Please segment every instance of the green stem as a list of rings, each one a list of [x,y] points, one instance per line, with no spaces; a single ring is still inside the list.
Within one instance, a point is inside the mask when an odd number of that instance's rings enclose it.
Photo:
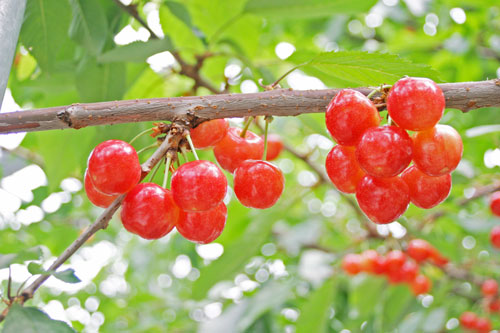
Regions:
[[[245,124],[241,133],[240,132],[240,137],[245,138],[246,134],[247,131],[253,119],[253,117],[249,117]]]
[[[371,99],[377,92],[381,92],[380,91],[379,89],[375,89],[371,91],[367,96],[368,99]]]
[[[151,182],[153,182],[153,180],[162,163],[157,163],[157,164],[151,174],[150,181]],[[163,160],[164,162],[164,159]]]
[[[263,160],[265,161],[267,160],[267,156],[268,140],[268,132],[269,122],[267,116],[265,119],[264,137],[264,147]]]
[[[153,143],[155,144],[152,144],[143,148],[138,151],[137,150],[137,154],[139,154],[150,149],[154,148],[158,146],[157,143]]]
[[[183,145],[181,148],[180,146],[181,152],[185,161],[185,163],[189,162],[188,153],[187,155],[187,150]]]
[[[189,144],[190,148],[191,149],[194,156],[196,160],[199,160],[197,153],[191,138],[189,134],[185,136],[187,137],[186,138]]]
[[[152,131],[152,128],[148,128],[150,129],[147,129],[143,131],[136,135],[133,139],[129,141],[129,144],[131,144],[138,139],[149,132]]]
[[[167,155],[165,170],[162,187],[165,188],[166,188],[168,180],[168,176],[171,163],[172,159],[172,158],[168,152]]]
[[[295,66],[286,72],[273,83],[270,87],[272,88],[276,87],[279,83],[281,81],[287,76],[294,71],[299,68],[305,65],[306,63]]]

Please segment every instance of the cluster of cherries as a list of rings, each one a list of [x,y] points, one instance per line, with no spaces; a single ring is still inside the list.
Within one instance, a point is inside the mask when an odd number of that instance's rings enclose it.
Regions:
[[[459,319],[461,326],[465,329],[472,332],[483,333],[489,333],[492,329],[492,325],[489,319],[484,317],[480,317],[476,314],[472,312],[468,311],[463,313],[462,313]]]
[[[448,261],[434,247],[424,240],[420,239],[413,239],[409,244],[406,253],[399,250],[393,250],[389,252],[384,256],[373,250],[367,250],[359,254],[348,254],[343,258],[342,265],[343,270],[347,273],[353,275],[363,272],[378,275],[385,275],[391,284],[407,283],[415,295],[425,294],[429,292],[432,286],[431,280],[427,277],[419,272],[419,265],[426,261],[430,260],[435,264],[441,266],[445,265]]]
[[[137,152],[130,144],[120,140],[108,140],[95,147],[89,158],[84,182],[85,190],[90,201],[97,206],[107,208],[119,195],[126,194],[122,204],[121,217],[124,228],[146,239],[157,239],[169,233],[174,227],[187,239],[199,243],[208,243],[216,239],[225,227],[227,216],[227,208],[223,201],[226,195],[228,183],[225,175],[217,165],[209,161],[199,160],[184,163],[172,173],[171,190],[150,182],[140,183],[142,172]],[[242,129],[229,127],[226,120],[212,120],[201,124],[190,132],[195,148],[215,147],[215,155],[222,168],[234,173],[234,192],[244,206],[263,209],[270,207],[281,197],[284,186],[284,178],[280,170],[272,164],[261,160],[264,150],[263,139],[248,131],[241,137]],[[268,156],[275,159],[283,146],[277,137],[269,135]]]
[[[370,99],[361,93],[351,89],[343,89],[331,100],[326,112],[326,125],[330,133],[337,143],[329,153],[326,160],[326,170],[331,180],[340,192],[355,193],[360,207],[367,216],[374,222],[382,224],[393,222],[405,212],[410,202],[421,208],[428,209],[437,205],[446,199],[451,189],[451,173],[457,166],[461,159],[463,148],[462,140],[458,132],[450,126],[437,124],[444,113],[445,99],[442,91],[433,81],[425,78],[403,78],[393,85],[387,96],[386,104],[389,115],[395,125],[380,126],[381,118],[375,105]],[[407,130],[414,132],[412,136],[408,135]],[[409,166],[413,159],[414,164]]]

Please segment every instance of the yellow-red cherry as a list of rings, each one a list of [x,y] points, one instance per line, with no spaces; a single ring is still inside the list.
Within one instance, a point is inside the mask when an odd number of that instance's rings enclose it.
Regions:
[[[88,162],[88,173],[96,189],[103,193],[110,195],[123,194],[129,191],[139,182],[141,175],[141,168],[137,154],[134,148],[129,144],[120,140],[109,140],[98,144],[91,153]]]
[[[121,217],[122,222],[125,229],[146,239],[157,239],[164,236],[171,231],[177,222],[180,213],[179,209],[173,200],[171,192],[153,183],[141,183],[134,187],[126,196],[122,204]]]
[[[435,177],[429,176],[422,172],[414,165],[407,169],[401,174],[401,178],[405,181],[409,188],[410,200],[415,206],[426,209],[434,207],[444,201],[448,196],[450,192],[452,183],[450,174]]]
[[[365,172],[360,167],[356,158],[355,152],[355,148],[350,146],[336,145],[332,149],[327,156],[326,159],[325,165],[327,173],[330,179],[339,191],[346,193],[355,193],[357,183],[365,176]]]
[[[426,78],[419,78],[409,77],[400,80],[394,84],[389,93],[387,99],[387,107],[390,117],[401,127],[408,130],[417,131],[423,130],[431,128],[437,124],[443,115],[445,104],[444,94],[438,85],[431,80]]]
[[[420,273],[411,283],[411,289],[414,295],[416,295],[427,294],[430,290],[432,286],[432,281],[427,277],[421,274]]]
[[[461,138],[459,134],[453,127],[446,125],[438,125],[425,131],[416,132],[412,137],[413,141],[413,159],[419,170],[430,176],[440,176],[451,173],[458,165],[461,159],[463,150],[463,146]]]
[[[343,145],[352,146],[356,145],[364,132],[369,128],[378,126],[380,123],[380,116],[375,106],[366,96],[359,92],[351,89],[343,89],[335,96],[329,104],[326,111],[326,125],[328,130],[336,142]]]
[[[190,130],[190,135],[194,146],[201,149],[214,146],[223,139],[226,134],[229,127],[229,123],[224,119],[216,119],[212,120],[206,121],[200,124],[196,127]]]
[[[173,173],[171,181],[171,188],[173,197],[176,203],[182,210],[189,211],[204,211],[212,209],[216,207],[221,203],[225,196],[227,191],[227,180],[223,172],[213,162],[202,160],[190,162],[183,164]]]
[[[226,170],[232,173],[243,161],[250,159],[261,159],[264,151],[264,144],[262,138],[247,129],[244,137],[240,136],[242,129],[235,127],[230,127],[226,135],[214,148],[214,155],[221,167]]]
[[[361,272],[362,268],[361,263],[361,256],[357,254],[353,254],[351,253],[346,255],[345,255],[342,261],[342,267],[345,272],[351,275],[355,275]]]
[[[181,211],[179,219],[176,226],[177,229],[182,236],[191,241],[202,244],[206,244],[216,240],[222,232],[225,226],[227,217],[227,209],[225,204],[222,201],[218,206],[210,210],[198,212],[191,212]]]
[[[84,186],[86,194],[89,200],[95,205],[99,207],[106,208],[119,196],[117,195],[108,195],[101,192],[96,189],[91,180],[88,173],[88,170],[85,170],[84,181]]]
[[[273,206],[279,200],[284,188],[284,178],[281,170],[270,162],[259,160],[246,160],[234,171],[234,192],[238,199],[244,206],[249,207],[263,209]]]
[[[412,141],[406,131],[396,126],[383,126],[381,127],[373,127],[366,130],[362,136],[356,148],[356,156],[360,166],[365,172],[375,177],[391,177],[396,176],[402,172],[409,164],[412,158]]]

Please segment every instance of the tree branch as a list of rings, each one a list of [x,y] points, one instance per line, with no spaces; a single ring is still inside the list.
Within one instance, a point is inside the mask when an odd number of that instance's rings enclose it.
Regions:
[[[204,120],[219,118],[254,116],[264,115],[285,116],[295,116],[305,113],[319,113],[324,112],[329,102],[339,89],[295,91],[288,89],[275,90],[249,94],[223,94],[206,96],[142,99],[81,104],[13,112],[0,114],[0,133],[10,133],[72,128],[76,129],[91,126],[148,121],[181,121],[194,126]],[[500,78],[495,80],[440,84],[446,98],[446,107],[458,109],[464,112],[474,109],[489,107],[500,107]],[[372,88],[356,88],[366,95],[371,92]]]

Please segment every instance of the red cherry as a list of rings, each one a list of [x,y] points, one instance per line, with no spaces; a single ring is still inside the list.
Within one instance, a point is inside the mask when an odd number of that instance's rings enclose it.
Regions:
[[[357,185],[356,192],[356,197],[362,211],[367,215],[369,219],[376,223],[383,224],[389,223],[394,221],[402,215],[407,209],[409,202],[409,190],[407,185],[400,177],[384,178],[377,178],[367,175],[361,179]]]
[[[481,291],[484,297],[489,297],[497,295],[498,291],[498,284],[496,280],[492,279],[488,279],[484,281],[481,287]]]
[[[330,179],[339,191],[346,193],[355,193],[357,183],[365,176],[364,171],[360,168],[355,155],[355,148],[350,146],[336,145],[332,149],[327,156],[325,165],[327,173]]]
[[[490,241],[495,248],[500,248],[500,226],[496,226],[492,228],[490,235]]]
[[[268,134],[267,141],[267,147],[266,160],[269,161],[275,160],[280,154],[283,148],[283,143],[280,136],[276,134]],[[262,140],[264,140],[264,136],[261,136]]]
[[[490,206],[491,212],[495,215],[500,217],[500,191],[497,191],[492,194],[490,198]]]
[[[96,189],[103,193],[111,195],[127,193],[130,190],[139,182],[141,175],[141,168],[137,154],[134,148],[129,144],[120,140],[108,140],[97,145],[89,156],[88,165],[88,173]]]
[[[244,139],[240,135],[243,129],[234,127],[230,127],[225,137],[215,146],[214,151],[215,157],[222,168],[232,173],[243,161],[250,159],[262,159],[264,149],[263,140],[253,132],[247,130]]]
[[[257,160],[246,160],[234,171],[234,192],[238,199],[244,206],[248,207],[264,209],[273,206],[281,196],[284,188],[284,178],[280,169],[267,161]]]
[[[344,256],[342,263],[342,267],[345,272],[351,275],[355,275],[361,272],[361,258],[359,255],[355,254],[348,254]]]
[[[401,174],[401,178],[405,181],[409,188],[410,198],[411,202],[418,207],[428,209],[434,207],[445,200],[449,195],[451,188],[451,175],[447,174],[436,177],[431,177],[420,171],[417,167],[412,165]]]
[[[357,144],[361,136],[368,128],[380,125],[380,116],[375,106],[366,96],[359,92],[351,89],[343,89],[334,97],[328,106],[326,112],[326,125],[328,130],[337,143],[349,146],[353,146]]]
[[[176,204],[174,203],[171,192],[153,183],[141,183],[134,187],[126,196],[122,204],[121,217],[122,222],[125,229],[146,239],[156,239],[165,235],[171,231],[179,218],[180,211]]]
[[[375,261],[374,269],[374,273],[378,275],[386,274],[387,272],[387,261],[385,257],[380,255],[376,258],[378,259]]]
[[[374,250],[365,250],[361,255],[361,265],[362,271],[369,273],[375,273],[375,269],[377,264],[377,260],[379,256],[379,254]]]
[[[99,207],[106,208],[119,196],[117,195],[109,195],[102,193],[96,189],[92,183],[87,170],[85,170],[84,181],[84,186],[87,196],[91,202],[95,205]]]
[[[493,299],[488,302],[488,308],[490,312],[500,312],[500,300],[498,299]]]
[[[426,78],[403,78],[394,84],[389,93],[387,99],[387,107],[389,115],[398,125],[405,129],[415,131],[428,129],[436,125],[442,117],[445,105],[445,100],[443,92],[438,85],[431,80]]]
[[[397,175],[403,171],[411,162],[412,154],[412,141],[404,129],[394,126],[383,126],[381,127],[375,127],[367,129],[362,136],[356,149],[356,156],[360,166],[365,172],[375,177],[392,177]]]
[[[459,320],[461,325],[465,328],[469,329],[473,329],[476,327],[476,323],[479,318],[478,317],[475,313],[467,311],[461,314]]]
[[[390,284],[399,284],[405,282],[405,278],[401,271],[397,270],[395,271],[388,271],[387,274],[388,280]]]
[[[425,131],[417,132],[413,135],[413,158],[416,165],[420,170],[430,176],[440,176],[451,173],[457,166],[462,158],[463,146],[461,138],[459,134],[453,127],[446,125],[436,125],[435,127]]]
[[[405,263],[406,261],[406,257],[404,253],[402,251],[398,250],[394,250],[389,252],[386,256],[386,267],[388,272],[399,272]]]
[[[182,236],[191,241],[202,244],[206,244],[211,242],[217,238],[222,232],[225,226],[227,217],[227,209],[224,203],[222,201],[218,206],[208,211],[196,212],[189,212],[181,211],[179,219],[176,225],[177,229]]]
[[[419,272],[419,266],[413,261],[409,260],[404,263],[404,264],[401,268],[401,275],[402,275],[405,282],[412,283],[416,278]]]
[[[407,250],[407,254],[417,262],[421,262],[426,260],[430,258],[433,250],[433,247],[426,241],[422,239],[414,239],[409,242]]]
[[[227,132],[229,127],[229,123],[224,119],[213,119],[215,120],[206,121],[198,125],[197,127],[190,130],[190,134],[193,144],[197,148],[204,148],[213,146],[223,139]]]
[[[423,275],[418,275],[411,283],[411,287],[413,294],[417,296],[418,295],[425,294],[429,292],[432,286],[432,283],[430,279]]]
[[[441,255],[436,249],[432,249],[434,250],[431,253],[431,259],[434,264],[441,267],[446,265],[447,263],[448,265],[449,260]]]
[[[491,331],[492,330],[492,326],[490,321],[486,318],[478,318],[476,322],[475,323],[475,327],[474,327],[477,331],[477,333],[487,333]]]
[[[216,207],[221,203],[225,196],[227,191],[227,179],[221,170],[213,163],[208,161],[200,160],[186,163],[180,166],[172,175],[171,186],[173,197],[176,203],[182,210],[191,211],[204,211],[212,209]]]

